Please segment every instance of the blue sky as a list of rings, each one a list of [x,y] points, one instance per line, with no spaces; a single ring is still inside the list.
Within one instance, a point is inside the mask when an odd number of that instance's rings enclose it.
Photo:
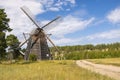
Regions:
[[[31,30],[36,27],[33,24],[27,17],[20,9],[21,6],[27,6],[35,16],[37,21],[40,22],[42,23],[40,24],[45,24],[54,18],[60,15],[61,16],[61,20],[49,26],[47,26],[48,27],[47,31],[45,28],[46,33],[50,33],[52,34],[51,38],[56,45],[75,45],[94,44],[98,44],[105,43],[105,44],[109,43],[120,42],[120,0],[16,0],[18,1],[14,0],[10,1],[11,0],[3,0],[5,1],[0,1],[0,8],[5,8],[9,18],[11,19],[10,26],[14,29],[11,33],[16,35],[22,42],[24,39],[22,35],[23,32],[30,33]],[[48,28],[52,26],[53,28],[49,30],[50,29]],[[17,22],[16,20],[17,18]]]

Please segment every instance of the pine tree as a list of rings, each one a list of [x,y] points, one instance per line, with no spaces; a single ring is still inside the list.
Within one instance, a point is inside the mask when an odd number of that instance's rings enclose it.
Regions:
[[[7,48],[6,39],[5,41],[6,31],[11,31],[13,29],[9,28],[8,22],[10,21],[9,17],[8,19],[7,16],[5,12],[4,13],[4,9],[0,9],[0,59],[5,58],[6,53],[5,55],[6,51],[5,49]]]

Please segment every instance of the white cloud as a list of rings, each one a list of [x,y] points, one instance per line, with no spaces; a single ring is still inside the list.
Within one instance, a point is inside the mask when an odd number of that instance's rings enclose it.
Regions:
[[[65,38],[65,37],[58,39],[54,39],[52,40],[56,43],[55,44],[63,46],[64,45],[76,45],[83,44],[81,45],[86,44],[93,44],[97,45],[95,44],[109,43],[116,42],[120,40],[120,30],[109,30],[111,31],[107,31],[99,33],[93,34],[86,36],[82,36],[78,38]]]
[[[44,11],[43,8],[43,6],[39,3],[36,1],[22,0],[16,0],[18,1],[14,0],[10,1],[11,0],[5,0],[1,1],[1,2],[0,6],[6,9],[6,10],[10,9],[11,10],[15,10],[10,13],[12,14],[15,13],[16,9],[18,11],[19,10],[21,6],[25,5],[30,8],[32,12],[34,12],[35,15],[40,13]],[[9,12],[9,11],[8,10],[8,12]],[[13,12],[14,13],[12,13],[12,12]]]
[[[62,21],[57,24],[57,26],[52,29],[48,30],[48,33],[52,33],[52,37],[53,36],[56,38],[53,38],[53,42],[54,40],[55,44],[60,45],[72,45],[77,44],[83,39],[81,38],[75,38],[77,39],[69,38],[68,38],[64,36],[70,33],[74,33],[74,32],[82,30],[88,27],[88,25],[90,25],[94,20],[94,18],[93,17],[87,20],[83,20],[79,18],[74,17],[74,16],[69,15],[65,17],[64,17]],[[46,21],[43,22],[45,23],[48,21],[44,22]]]
[[[10,27],[14,30],[10,33],[17,35],[20,40],[23,40],[22,33],[25,32],[29,33],[34,27],[35,29],[35,26],[33,24],[28,18],[22,11],[20,8],[20,7],[25,5],[26,6],[28,7],[35,16],[39,14],[41,14],[46,11],[50,9],[50,10],[55,11],[62,9],[62,6],[64,2],[68,5],[68,2],[59,0],[57,0],[61,2],[61,5],[56,6],[52,6],[56,4],[55,1],[56,0],[1,0],[0,3],[0,8],[5,8],[5,12],[7,13],[8,17],[9,19],[10,17],[10,24],[9,22]],[[47,9],[45,8],[50,7]],[[44,2],[41,2],[42,1]]]
[[[110,22],[115,23],[120,23],[120,7],[119,7],[115,9],[110,12],[107,16],[107,18]]]
[[[63,6],[71,6],[69,7],[73,7],[75,4],[76,3],[75,0],[38,0],[42,5],[43,3],[44,8],[48,11],[54,11],[67,10],[66,8],[65,10],[65,7],[64,8],[63,10]]]
[[[119,29],[117,30],[112,30],[100,33],[98,33],[85,37],[90,40],[105,39],[111,39],[120,38],[120,30]]]
[[[35,15],[39,14],[44,12],[44,10],[41,4],[40,5],[37,1],[35,2],[36,1],[22,0],[16,0],[18,1],[14,0],[10,1],[11,0],[3,0],[1,1],[0,2],[0,6],[1,8],[5,8],[5,10],[8,16],[9,19],[10,17],[10,24],[9,22],[10,27],[14,30],[10,33],[17,35],[15,36],[19,36],[17,37],[21,40],[22,40],[21,36],[22,38],[22,33],[25,32],[30,32],[33,27],[34,27],[33,24],[22,11],[20,8],[21,6],[25,5],[29,8],[30,8],[31,11],[34,12]]]
[[[85,28],[90,24],[93,22],[94,18],[91,18],[87,20],[82,20],[78,18],[74,17],[70,15],[67,16],[57,25],[58,26],[49,31],[49,33],[51,33],[55,36],[61,38],[59,37],[64,37],[64,35],[71,33],[73,33],[77,31],[81,30]]]
[[[104,19],[100,19],[102,20],[96,20],[93,25],[96,26],[106,22],[106,20]]]
[[[55,7],[51,7],[50,9],[49,7],[49,10],[54,11],[59,11],[59,8]]]
[[[81,9],[75,12],[74,13],[73,15],[82,17],[88,15],[88,13],[86,9]]]
[[[59,46],[66,45],[74,45],[79,44],[79,42],[83,39],[79,38],[78,39],[74,39],[70,38],[72,39],[68,38],[62,38],[58,39],[56,40],[57,39],[53,39],[53,42],[57,45],[61,45]]]
[[[66,0],[69,1],[73,4],[77,3],[74,1],[76,0]]]

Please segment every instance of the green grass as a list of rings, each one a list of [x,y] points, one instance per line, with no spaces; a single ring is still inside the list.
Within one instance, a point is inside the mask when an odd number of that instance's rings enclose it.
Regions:
[[[120,58],[108,58],[104,59],[89,59],[87,60],[97,64],[104,64],[111,65],[120,66]]]
[[[75,61],[71,61],[73,60],[69,61],[40,61],[32,63],[24,63],[20,62],[22,63],[7,64],[3,63],[5,64],[0,64],[0,80],[114,80],[112,79],[111,79],[105,76],[103,76],[99,74],[94,73],[79,67],[75,64]]]

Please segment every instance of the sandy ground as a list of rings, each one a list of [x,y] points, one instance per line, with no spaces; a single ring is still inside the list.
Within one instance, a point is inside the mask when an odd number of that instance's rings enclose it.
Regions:
[[[81,67],[92,71],[93,72],[99,73],[100,74],[105,75],[114,79],[119,80],[120,80],[120,67],[109,65],[96,64],[83,60],[80,60],[76,61],[76,64]]]

